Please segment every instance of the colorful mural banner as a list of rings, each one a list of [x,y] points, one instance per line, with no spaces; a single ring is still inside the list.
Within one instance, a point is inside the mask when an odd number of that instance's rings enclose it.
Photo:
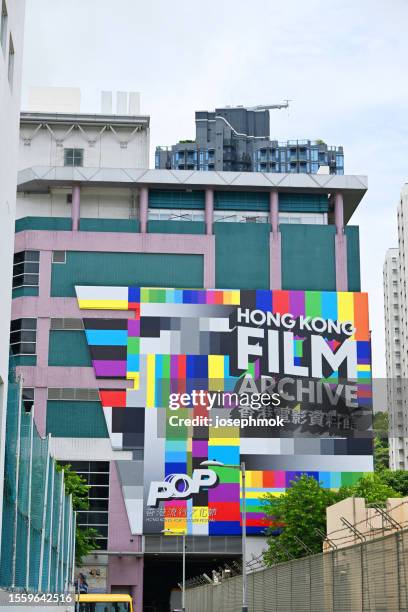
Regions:
[[[371,354],[367,294],[349,292],[204,290],[128,287],[76,287],[78,302],[82,310],[123,311],[123,318],[110,318],[108,312],[84,317],[84,326],[96,377],[101,380],[100,396],[112,445],[118,453],[117,465],[132,533],[159,533],[164,529],[198,535],[232,535],[240,533],[240,462],[245,461],[247,473],[247,533],[259,534],[272,525],[265,519],[261,501],[265,493],[281,494],[299,474],[308,473],[331,489],[354,482],[365,472],[372,471],[371,402]],[[254,406],[253,397],[260,396],[264,385],[280,399],[278,404]],[[127,389],[108,388],[111,379],[129,380]],[[206,460],[215,460],[223,466],[202,466]],[[242,403],[243,388],[251,400],[248,405]]]

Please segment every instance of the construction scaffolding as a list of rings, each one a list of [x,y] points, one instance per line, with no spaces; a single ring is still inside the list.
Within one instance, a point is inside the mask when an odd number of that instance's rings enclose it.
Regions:
[[[34,419],[34,406],[29,412],[25,411],[22,396],[22,383],[15,378],[14,370],[10,367],[6,425],[5,460],[3,509],[2,540],[0,566],[0,587],[13,591],[22,591],[40,593],[67,593],[72,590],[75,552],[75,513],[73,512],[71,496],[65,495],[64,472],[56,470],[55,460],[50,456],[49,437],[43,438],[39,435]]]
[[[297,559],[248,572],[248,612],[396,612],[408,610],[407,578],[408,550],[408,529],[403,529],[386,536],[368,540],[362,539],[360,543],[340,548],[334,545],[326,552]],[[188,588],[186,594],[186,609],[190,612],[240,612],[242,608],[242,576],[235,576],[209,584]]]

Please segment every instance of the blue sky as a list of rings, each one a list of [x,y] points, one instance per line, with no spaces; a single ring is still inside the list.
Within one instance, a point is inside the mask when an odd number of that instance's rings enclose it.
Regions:
[[[408,5],[407,0],[294,0],[290,2],[234,0],[207,3],[183,0],[115,0],[27,0],[25,55],[23,79],[23,107],[29,86],[76,86],[82,89],[82,111],[99,112],[100,90],[140,90],[142,97],[141,111],[151,116],[151,151],[158,144],[170,144],[180,139],[194,137],[194,111],[229,104],[252,105],[292,100],[289,110],[271,111],[271,136],[281,139],[323,138],[328,144],[344,146],[346,174],[368,174],[369,190],[351,223],[360,224],[363,290],[369,290],[375,376],[384,376],[382,265],[386,248],[397,245],[396,208],[402,184],[408,180],[408,39],[406,32]]]

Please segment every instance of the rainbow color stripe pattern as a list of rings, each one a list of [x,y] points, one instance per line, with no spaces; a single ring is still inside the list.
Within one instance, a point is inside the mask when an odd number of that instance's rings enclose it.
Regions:
[[[124,389],[101,388],[100,395],[113,447],[118,451],[144,447],[144,478],[145,496],[150,481],[177,473],[190,475],[207,459],[215,458],[232,467],[218,467],[219,484],[187,500],[173,499],[162,502],[159,509],[144,508],[144,525],[130,519],[143,533],[159,533],[163,528],[201,535],[240,534],[240,512],[241,490],[238,466],[244,457],[247,465],[247,529],[249,534],[261,534],[269,525],[262,510],[262,498],[265,493],[281,494],[298,475],[308,473],[328,487],[335,488],[354,482],[364,473],[372,470],[371,442],[368,438],[280,437],[266,441],[261,436],[247,438],[239,428],[170,426],[169,394],[187,392],[200,388],[217,391],[234,389],[239,376],[221,338],[229,329],[229,318],[238,305],[267,312],[315,317],[353,323],[355,331],[351,339],[356,342],[358,375],[356,383],[359,408],[371,407],[371,354],[367,294],[349,292],[204,290],[127,287],[76,287],[80,309],[106,311],[105,318],[84,316],[84,324],[96,378],[103,380],[121,379],[133,381],[131,387]],[[296,336],[294,340],[294,363],[301,366],[304,361],[304,339]],[[204,406],[178,409],[179,416],[195,417],[209,415]],[[256,379],[260,374],[260,361],[255,359],[248,370]],[[325,381],[333,385],[340,379],[334,371]],[[124,311],[124,318],[109,317],[109,311]],[[156,475],[149,469],[149,459],[160,469]],[[159,409],[159,416],[148,416],[153,408]],[[128,496],[130,487],[123,486],[124,497]],[[327,340],[333,351],[336,341]],[[158,433],[159,421],[164,435]],[[139,506],[128,502],[127,508]]]

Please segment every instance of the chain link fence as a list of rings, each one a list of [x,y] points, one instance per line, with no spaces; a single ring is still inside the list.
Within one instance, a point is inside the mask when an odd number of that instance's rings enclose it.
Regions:
[[[248,573],[248,612],[387,612],[408,611],[407,577],[408,551],[408,529],[366,542],[282,563]],[[236,576],[222,581],[218,584],[211,584],[187,589],[186,594],[186,611],[191,612],[240,612],[242,608],[242,576]]]
[[[0,565],[0,586],[7,589],[40,592],[65,593],[71,589],[75,551],[75,513],[73,512],[71,496],[65,494],[63,472],[56,471],[55,462],[49,451],[49,438],[41,438],[35,425],[33,411],[26,412],[23,405],[21,383],[16,381],[12,367],[8,390],[6,430],[2,538]]]

